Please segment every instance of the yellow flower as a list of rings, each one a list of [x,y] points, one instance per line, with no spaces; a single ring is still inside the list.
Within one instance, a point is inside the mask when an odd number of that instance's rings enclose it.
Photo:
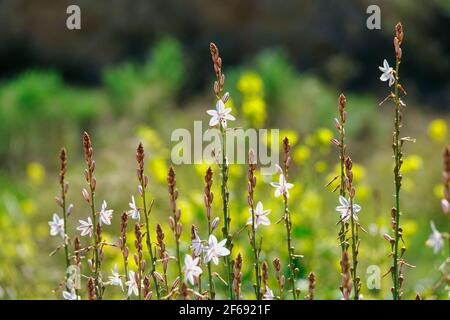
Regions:
[[[237,86],[238,90],[242,92],[242,94],[247,95],[253,95],[257,94],[258,95],[262,94],[263,90],[263,82],[261,78],[257,73],[252,71],[247,71],[249,72],[244,72],[241,76],[237,84]]]
[[[26,169],[27,175],[31,183],[38,185],[39,185],[44,181],[46,174],[45,167],[44,169],[43,165],[37,162],[32,162],[30,163],[29,163]]]
[[[311,150],[308,146],[304,145],[299,145],[295,150],[293,154],[293,158],[296,163],[301,163],[309,159],[311,155]]]
[[[35,202],[31,199],[24,199],[20,204],[23,211],[26,215],[30,215],[34,213],[36,211],[36,207]]]
[[[409,155],[403,159],[403,164],[401,168],[404,173],[406,172],[410,172],[415,171],[423,167],[423,159],[418,155]]]
[[[432,121],[431,121],[428,127],[428,134],[430,138],[437,142],[441,142],[445,140],[447,133],[447,122],[443,119],[436,119]]]
[[[164,146],[163,141],[158,133],[154,130],[148,127],[143,125],[144,126],[139,126],[137,129],[137,135],[142,139],[144,144],[144,149],[146,146],[149,148],[154,151],[158,151],[165,150]]]
[[[354,182],[356,183],[362,180],[366,177],[366,170],[363,166],[356,163],[353,163],[352,169],[354,178]]]
[[[242,111],[244,116],[249,122],[252,127],[262,127],[264,124],[267,116],[266,109],[266,104],[264,100],[261,96],[252,96],[244,98],[242,106]]]
[[[444,192],[444,188],[442,184],[437,184],[439,185],[435,185],[433,189],[433,192],[436,197],[436,198],[441,199],[443,198]]]
[[[404,220],[402,224],[403,232],[403,234],[407,236],[411,236],[417,233],[418,227],[418,223],[413,220]]]
[[[327,128],[319,128],[316,133],[317,142],[322,145],[324,145],[329,146],[330,144],[331,139],[333,138],[333,134],[332,131]]]
[[[158,158],[154,158],[149,161],[149,170],[153,175],[157,181],[162,183],[166,182],[168,168],[163,158],[159,157]]]
[[[298,136],[296,132],[292,130],[279,130],[279,141],[278,141],[280,149],[281,151],[281,147],[282,141],[286,136],[288,138],[291,146],[293,146],[297,143],[298,139]],[[272,131],[268,130],[266,134],[262,137],[262,142],[266,144],[269,148],[271,146],[272,140]]]
[[[321,173],[322,173],[326,170],[328,166],[326,162],[324,161],[319,161],[315,163],[315,168],[316,172]]]

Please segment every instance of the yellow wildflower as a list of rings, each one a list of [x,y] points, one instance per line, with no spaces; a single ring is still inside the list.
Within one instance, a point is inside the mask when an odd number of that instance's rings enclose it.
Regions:
[[[29,163],[26,169],[27,175],[31,183],[36,184],[34,185],[39,185],[44,181],[46,174],[45,167],[44,169],[43,165],[37,162],[33,162]]]
[[[445,140],[447,133],[448,129],[447,128],[447,122],[443,119],[436,119],[432,121],[431,121],[428,127],[428,134],[432,140],[436,141],[437,142],[442,142]]]

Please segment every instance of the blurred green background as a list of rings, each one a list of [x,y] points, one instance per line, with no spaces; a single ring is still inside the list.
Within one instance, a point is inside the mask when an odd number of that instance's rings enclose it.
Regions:
[[[105,230],[105,238],[116,242],[119,229],[118,215],[127,208],[132,194],[136,194],[135,149],[140,140],[146,148],[146,169],[150,177],[150,192],[155,201],[152,224],[162,223],[169,243],[173,240],[166,221],[169,213],[166,177],[170,161],[170,133],[177,128],[193,129],[193,120],[210,120],[205,112],[214,102],[211,85],[214,77],[209,51],[209,41],[215,41],[221,50],[226,78],[226,90],[231,93],[230,105],[237,120],[235,126],[279,129],[291,139],[294,164],[290,176],[295,185],[290,199],[296,250],[301,254],[299,286],[305,296],[307,273],[314,271],[317,277],[316,296],[322,299],[339,299],[339,264],[337,196],[324,186],[337,172],[338,154],[329,142],[335,133],[333,118],[337,116],[337,97],[342,91],[347,95],[348,126],[348,151],[355,163],[356,202],[362,205],[360,220],[368,233],[362,235],[359,270],[363,280],[362,294],[368,299],[390,299],[390,276],[383,278],[380,290],[367,290],[366,270],[369,265],[379,265],[383,274],[390,268],[389,246],[382,236],[388,231],[393,189],[391,148],[392,108],[388,103],[380,108],[378,104],[388,93],[387,85],[379,81],[379,66],[385,58],[392,63],[394,56],[392,41],[394,23],[402,20],[405,30],[404,56],[400,75],[407,92],[403,135],[416,137],[417,143],[406,145],[402,204],[404,233],[408,248],[406,259],[417,267],[406,271],[405,298],[414,298],[416,291],[429,298],[448,298],[448,288],[430,289],[439,279],[438,267],[448,254],[446,249],[436,255],[424,244],[431,231],[428,221],[433,220],[440,231],[448,232],[447,218],[440,211],[442,156],[443,145],[450,143],[448,128],[450,116],[449,45],[450,4],[447,0],[423,1],[282,1],[217,1],[195,0],[181,3],[173,0],[57,1],[0,1],[0,268],[0,299],[52,299],[61,297],[60,291],[54,292],[64,275],[63,253],[48,257],[61,240],[50,236],[47,222],[58,209],[53,200],[58,191],[58,150],[67,146],[69,158],[68,180],[70,184],[68,200],[76,206],[69,221],[71,238],[76,234],[77,219],[85,219],[90,212],[81,197],[84,164],[82,154],[81,133],[88,129],[93,140],[97,167],[98,199],[106,199],[115,212],[114,224]],[[185,165],[176,167],[184,232],[182,236],[184,253],[188,250],[190,223],[196,222],[204,239],[203,181],[206,165]],[[232,230],[236,231],[244,225],[248,215],[246,204],[246,166],[230,165],[230,178]],[[280,255],[285,270],[284,229],[282,223],[261,229],[263,258],[270,262],[271,284],[275,289],[271,260]],[[242,251],[244,258],[244,297],[253,298],[251,257],[247,236],[244,231],[237,239],[233,255]],[[274,223],[281,214],[282,202],[274,197],[272,187],[259,176],[255,197],[272,210],[271,219]],[[82,15],[82,31],[70,31],[65,28],[66,8],[70,4],[80,4]],[[366,7],[377,3],[381,9],[381,30],[367,30],[366,25]],[[105,253],[105,277],[120,259],[120,251],[110,248]],[[216,168],[215,173],[213,214],[220,216],[220,177]],[[120,288],[110,288],[105,297],[121,298]]]

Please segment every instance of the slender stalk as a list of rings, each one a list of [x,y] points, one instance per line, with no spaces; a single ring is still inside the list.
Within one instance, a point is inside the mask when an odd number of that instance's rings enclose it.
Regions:
[[[397,301],[400,297],[399,286],[399,255],[398,250],[400,238],[399,230],[400,226],[400,199],[401,181],[402,177],[400,172],[401,162],[400,136],[401,120],[400,100],[399,93],[399,68],[401,61],[401,56],[397,51],[395,69],[394,98],[393,96],[395,110],[394,131],[394,156],[395,166],[394,170],[395,192],[395,220],[394,237],[393,268],[393,299]],[[397,40],[401,41],[397,36]]]
[[[293,255],[292,245],[291,232],[291,226],[290,213],[288,207],[287,198],[285,194],[284,197],[284,208],[285,222],[287,237],[288,260],[289,277],[288,281],[291,287],[293,298],[296,301],[295,283]]]
[[[256,165],[255,156],[253,150],[250,150],[249,155],[248,183],[248,197],[247,199],[251,214],[251,231],[250,240],[252,248],[254,255],[254,262],[255,278],[256,282],[255,289],[256,298],[257,300],[261,299],[261,278],[260,271],[259,252],[260,248],[258,248],[256,241],[256,221],[254,203],[254,199],[253,195],[256,184],[256,178],[254,174],[256,169]]]
[[[137,223],[135,225],[135,238],[136,238],[135,242],[136,254],[134,255],[134,259],[137,267],[137,271],[135,275],[136,277],[136,281],[138,289],[138,299],[142,301],[142,284],[144,268],[144,264],[142,250],[142,234],[141,230],[140,225],[141,224]]]
[[[158,301],[160,298],[159,285],[155,275],[156,267],[156,259],[153,254],[151,238],[149,222],[149,217],[153,203],[151,203],[150,208],[147,208],[146,191],[148,183],[148,177],[144,173],[144,160],[145,156],[144,149],[141,142],[138,147],[136,152],[137,168],[137,174],[139,182],[139,189],[143,205],[143,213],[145,218],[146,238],[146,242],[148,251],[150,256],[151,264],[151,269],[150,273],[152,277]]]
[[[176,179],[174,167],[170,167],[167,180],[168,182],[169,197],[171,209],[172,211],[172,215],[169,219],[169,224],[174,234],[176,247],[176,256],[178,271],[178,275],[181,284],[182,281],[182,270],[181,266],[180,245],[180,238],[182,230],[182,226],[180,222],[181,210],[177,206],[176,201],[178,197],[178,191],[176,188]],[[178,287],[181,289],[181,286]]]
[[[89,194],[84,188],[83,193],[86,200],[88,201],[90,208],[93,225],[93,228],[96,228],[93,233],[94,235],[92,239],[93,255],[93,262],[94,270],[93,275],[96,294],[97,299],[102,300],[102,292],[99,275],[100,266],[99,251],[99,243],[98,234],[97,230],[99,226],[97,220],[97,215],[95,207],[95,200],[96,180],[94,176],[95,166],[95,162],[92,157],[93,155],[93,150],[91,141],[90,137],[87,132],[84,132],[83,137],[83,143],[85,159],[87,164],[87,168],[85,171],[85,177],[88,184],[89,190]]]
[[[292,292],[293,299],[297,300],[295,284],[296,276],[296,270],[293,257],[294,255],[294,249],[292,245],[292,226],[289,208],[288,207],[288,200],[287,187],[283,194],[284,212],[284,216],[287,238],[288,260],[289,277],[288,281],[290,285]],[[283,167],[284,176],[287,183],[288,178],[289,166],[291,161],[290,152],[290,146],[289,141],[286,136],[283,140]]]
[[[226,131],[221,121],[219,121],[221,136],[221,144],[222,158],[221,165],[222,181],[221,192],[223,203],[223,211],[224,225],[222,230],[223,232],[224,239],[227,239],[226,246],[230,253],[231,254],[224,257],[227,271],[227,282],[229,297],[232,301],[234,299],[234,295],[232,287],[233,274],[232,265],[230,258],[232,256],[231,252],[233,247],[232,242],[232,238],[229,232],[231,219],[229,212],[229,193],[227,185],[228,177],[228,163],[226,155]],[[222,94],[224,86],[225,77],[222,71],[222,60],[219,53],[219,50],[214,43],[210,43],[210,51],[216,77],[214,84],[214,92],[218,100],[223,99],[224,104],[228,98],[224,98],[229,94],[225,94],[222,98]]]
[[[69,250],[68,245],[69,247],[69,241],[67,233],[67,218],[68,214],[66,204],[66,196],[68,189],[68,185],[65,181],[65,176],[67,168],[67,152],[65,148],[60,149],[60,166],[59,181],[61,189],[61,205],[63,217],[64,225],[64,246],[66,266],[66,289],[67,287],[67,280],[70,274],[69,273],[70,261]]]
[[[345,167],[344,163],[346,155],[345,134],[346,113],[345,109],[346,103],[346,98],[342,93],[339,97],[339,107],[340,121],[336,119],[335,121],[339,132],[339,140],[340,162],[340,195],[345,197],[346,193],[345,188]],[[341,221],[341,226],[339,236],[342,251],[347,250],[348,246],[346,243],[345,238],[347,231],[345,222]]]
[[[128,259],[129,251],[127,245],[127,226],[128,216],[126,212],[123,212],[121,216],[120,233],[121,234],[119,244],[120,244],[120,248],[122,252],[124,268],[125,277],[125,281],[129,281],[128,270]],[[131,299],[128,295],[127,300]]]
[[[211,220],[211,209],[213,198],[213,194],[211,190],[213,181],[213,170],[209,166],[205,174],[204,181],[205,179],[204,200],[205,206],[206,216],[208,227],[208,240],[213,231]],[[208,268],[209,292],[209,298],[215,300],[215,288],[212,276],[211,265],[211,261],[207,262]]]

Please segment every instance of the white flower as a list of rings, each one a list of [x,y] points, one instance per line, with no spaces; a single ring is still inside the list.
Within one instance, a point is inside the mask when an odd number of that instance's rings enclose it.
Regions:
[[[65,232],[64,231],[64,220],[59,217],[56,213],[54,213],[52,219],[53,220],[48,222],[48,223],[50,227],[50,235],[53,236],[59,235],[64,239]]]
[[[103,201],[100,213],[100,223],[102,224],[109,225],[111,224],[112,214],[113,214],[113,210],[106,210],[107,206],[107,205],[106,201]]]
[[[390,67],[386,59],[384,59],[383,63],[383,67],[380,66],[379,69],[384,73],[380,76],[380,80],[384,82],[389,80],[389,86],[392,86],[395,82],[394,71],[392,67]]]
[[[92,237],[93,226],[92,221],[90,217],[88,217],[86,221],[82,220],[79,220],[80,225],[76,228],[81,232],[81,236],[84,236],[89,235],[89,237]]]
[[[74,287],[69,291],[63,291],[63,298],[66,300],[80,300],[80,296],[77,295]]]
[[[138,296],[139,294],[139,292],[135,276],[135,272],[131,270],[129,272],[129,280],[125,283],[128,289],[127,296],[130,297],[134,292],[134,295]]]
[[[229,113],[233,110],[230,108],[225,108],[225,106],[224,102],[220,99],[219,99],[216,104],[216,109],[207,110],[207,114],[208,114],[213,117],[210,119],[209,126],[214,127],[212,126],[216,126],[220,122],[223,128],[227,128],[227,120],[234,121],[235,119],[236,118]]]
[[[270,221],[267,216],[271,211],[272,210],[265,210],[263,209],[263,205],[261,201],[259,201],[256,206],[253,213],[254,213],[254,217],[255,229],[261,224],[262,225],[270,225]],[[247,225],[251,225],[253,221],[252,220],[252,210],[253,209],[249,208],[250,216],[247,221]]]
[[[186,255],[185,257],[183,270],[185,277],[185,281],[189,281],[193,286],[195,282],[195,278],[196,278],[202,273],[202,269],[198,266],[199,261],[199,257],[196,257],[194,260],[190,255]]]
[[[202,241],[199,237],[196,231],[195,234],[195,238],[192,240],[191,245],[192,250],[193,248],[193,253],[196,257],[200,256],[201,253],[204,249]]]
[[[139,209],[136,204],[134,196],[132,196],[132,202],[129,203],[130,210],[127,212],[129,216],[131,216],[132,219],[140,221],[140,214]]]
[[[118,272],[118,267],[116,263],[112,271],[112,275],[108,277],[109,279],[109,284],[112,285],[116,286],[120,286],[123,291],[123,285],[122,280]]]
[[[343,196],[339,196],[339,201],[341,205],[336,207],[336,211],[340,213],[340,221],[345,222],[346,222],[350,219],[351,211],[350,204],[348,200],[344,197]],[[357,204],[353,204],[353,220],[358,221],[357,213],[361,210],[361,206]]]
[[[275,193],[275,197],[278,197],[283,194],[284,196],[285,194],[288,199],[289,197],[289,191],[287,191],[295,185],[292,184],[287,182],[285,178],[284,174],[281,173],[279,178],[279,182],[271,182],[270,185],[276,188]]]
[[[433,248],[434,253],[437,253],[442,250],[443,246],[444,246],[444,242],[442,234],[437,230],[433,221],[430,222],[432,232],[427,241],[426,240],[426,245],[429,247]]]
[[[211,234],[208,240],[208,247],[206,248],[205,263],[207,263],[212,260],[216,266],[219,262],[219,257],[226,256],[230,254],[230,251],[226,248],[225,247],[227,240],[225,239],[219,242],[218,244],[217,239],[214,235]]]
[[[263,296],[263,300],[274,300],[275,297],[272,290],[266,285],[266,291],[264,295]]]

